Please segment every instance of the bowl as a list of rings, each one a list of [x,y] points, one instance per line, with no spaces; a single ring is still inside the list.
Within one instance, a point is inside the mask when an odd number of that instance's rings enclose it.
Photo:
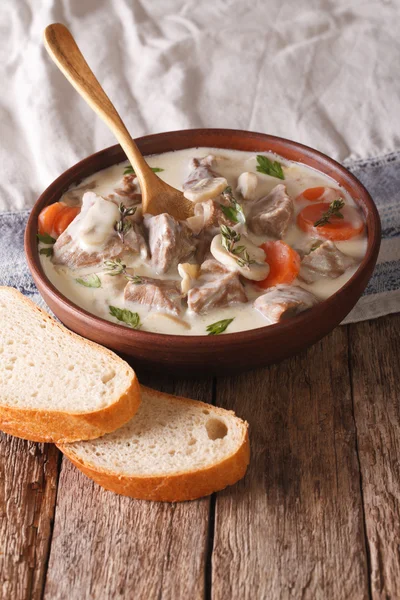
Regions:
[[[252,369],[282,360],[312,345],[336,327],[353,308],[366,286],[375,266],[380,246],[380,220],[375,204],[366,189],[346,168],[320,152],[298,143],[270,135],[237,130],[215,129],[195,129],[162,133],[139,138],[135,140],[143,155],[201,146],[260,152],[272,151],[285,158],[311,166],[330,176],[348,191],[363,212],[367,226],[368,241],[366,254],[355,273],[341,289],[308,311],[282,323],[267,326],[252,330],[215,336],[185,336],[161,334],[129,329],[94,316],[76,305],[61,294],[46,277],[40,263],[36,237],[39,213],[46,206],[57,201],[69,187],[97,171],[126,160],[126,156],[118,144],[87,157],[63,173],[44,191],[32,209],[25,232],[25,250],[28,264],[37,288],[52,311],[68,328],[84,337],[110,348],[128,359],[134,367],[162,371],[183,376],[187,375],[236,373],[240,370]]]

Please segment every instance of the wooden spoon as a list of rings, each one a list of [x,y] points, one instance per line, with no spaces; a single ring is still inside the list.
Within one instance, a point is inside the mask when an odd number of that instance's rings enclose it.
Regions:
[[[90,106],[103,120],[116,137],[126,154],[138,178],[142,194],[143,212],[155,215],[163,213],[168,213],[178,219],[182,220],[193,215],[193,204],[183,196],[182,192],[168,185],[155,175],[146,162],[121,119],[118,113],[91,70],[79,49],[72,35],[64,25],[56,23],[48,26],[44,32],[44,39],[46,48],[53,60],[65,76]]]

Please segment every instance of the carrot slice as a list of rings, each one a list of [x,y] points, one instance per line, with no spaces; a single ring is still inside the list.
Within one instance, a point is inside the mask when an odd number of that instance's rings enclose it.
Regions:
[[[331,217],[329,223],[315,227],[314,223],[318,221],[329,208],[330,203],[317,203],[306,206],[297,216],[297,224],[303,231],[312,233],[320,237],[334,241],[346,240],[360,234],[364,229],[364,224],[357,210],[351,206],[344,206],[341,212],[343,215],[343,219],[336,217]]]
[[[314,201],[318,199],[324,194],[325,188],[326,187],[312,187],[314,188],[309,188],[305,190],[304,190],[302,194],[305,199],[312,201]]]
[[[328,201],[331,202],[343,196],[340,190],[330,187],[319,186],[319,187],[308,188],[296,197],[296,201],[301,202],[310,201],[314,202],[317,201],[324,202]]]
[[[39,215],[38,220],[38,225],[39,233],[42,235],[46,233],[50,235],[54,234],[53,226],[55,218],[65,207],[66,205],[60,202],[57,202],[44,208]]]
[[[68,226],[75,218],[80,212],[80,207],[73,207],[67,206],[56,215],[53,224],[53,229],[56,235],[58,236],[62,234]]]
[[[270,271],[267,278],[257,283],[258,286],[264,289],[283,283],[291,283],[298,275],[300,267],[300,258],[299,254],[283,241],[269,241],[260,246],[264,251],[266,255],[265,261],[270,265]]]

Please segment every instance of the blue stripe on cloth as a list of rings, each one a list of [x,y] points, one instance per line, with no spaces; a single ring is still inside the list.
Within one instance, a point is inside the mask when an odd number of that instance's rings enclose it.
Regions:
[[[376,203],[382,220],[382,238],[391,240],[394,247],[389,260],[379,262],[364,294],[365,301],[360,303],[347,318],[346,322],[363,320],[392,312],[400,311],[400,153],[394,153],[385,157],[352,163],[346,165],[360,180],[368,190]],[[15,287],[23,293],[32,297],[37,297],[37,290],[33,282],[24,257],[23,240],[25,226],[29,211],[14,213],[0,213],[0,284]],[[399,260],[393,260],[397,253]],[[373,302],[374,306],[373,310],[369,308]],[[366,300],[369,295],[371,302]]]
[[[346,165],[349,170],[363,183],[370,193],[376,203],[380,216],[382,224],[382,238],[400,237],[400,153],[396,154],[392,154],[385,158],[365,162]]]
[[[13,287],[27,295],[32,295],[38,292],[30,273],[25,259],[24,250],[24,233],[29,211],[23,211],[16,213],[6,213],[0,214],[0,285]]]
[[[387,292],[398,290],[400,287],[400,261],[392,261],[379,264],[375,267],[374,273],[363,295],[381,294]]]

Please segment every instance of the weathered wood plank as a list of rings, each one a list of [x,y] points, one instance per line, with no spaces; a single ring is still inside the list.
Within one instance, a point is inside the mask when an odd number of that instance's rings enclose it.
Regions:
[[[340,328],[307,352],[277,366],[232,378],[219,379],[217,386],[217,404],[232,408],[249,422],[253,457],[245,480],[217,495],[212,573],[212,597],[216,600],[228,598],[282,600],[290,597],[316,600],[364,599],[369,597],[360,484],[348,367],[347,330]]]
[[[60,476],[59,489],[52,545],[44,597],[49,600],[65,599],[69,600],[126,598],[131,599],[175,599],[179,598],[202,599],[205,593],[205,581],[204,577],[207,548],[209,509],[210,499],[205,499],[189,503],[167,504],[135,501],[104,490],[88,479],[64,459]],[[140,377],[142,382],[167,392],[196,398],[211,402],[212,396],[212,381],[186,382],[178,385],[171,380]]]
[[[350,343],[354,405],[364,500],[364,504],[370,559],[372,595],[374,599],[400,599],[400,386],[399,382],[400,364],[400,315],[386,317],[372,322],[366,322],[350,326]]]
[[[41,598],[43,589],[45,572],[47,564],[56,496],[59,453],[55,446],[31,443],[0,433],[0,597],[5,600],[11,599],[15,600],[36,599]]]

